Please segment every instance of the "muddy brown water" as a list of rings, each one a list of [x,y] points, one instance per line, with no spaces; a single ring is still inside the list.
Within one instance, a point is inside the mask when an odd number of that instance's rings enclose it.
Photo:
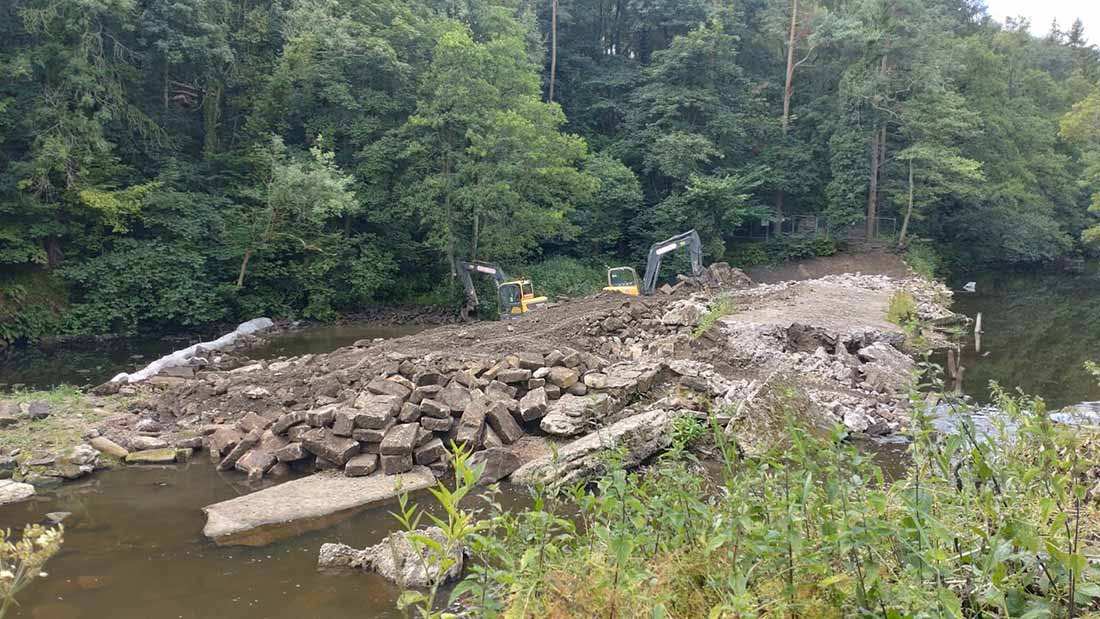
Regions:
[[[168,467],[133,467],[97,474],[89,480],[42,492],[33,500],[0,508],[0,528],[20,529],[26,523],[43,522],[49,512],[68,512],[63,550],[47,564],[48,577],[37,581],[18,598],[22,605],[13,616],[38,619],[257,618],[387,618],[404,616],[394,609],[398,589],[375,574],[352,571],[317,571],[316,562],[321,543],[338,541],[359,547],[377,543],[398,525],[390,513],[393,505],[364,510],[335,526],[258,548],[216,546],[202,535],[205,518],[200,507],[248,492],[239,473],[217,473],[210,464],[200,459],[189,465]],[[522,489],[508,487],[499,500],[516,509],[529,503]],[[425,492],[413,495],[416,502],[431,507],[433,499]]]

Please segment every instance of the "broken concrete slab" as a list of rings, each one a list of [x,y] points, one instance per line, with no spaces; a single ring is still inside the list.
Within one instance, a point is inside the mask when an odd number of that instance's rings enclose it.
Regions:
[[[414,492],[435,484],[435,476],[426,467],[413,467],[412,471],[396,476],[346,477],[342,471],[320,473],[205,507],[207,522],[203,530],[204,535],[220,545],[237,545],[260,546],[308,531],[325,528],[349,517],[358,509],[394,499],[400,491]]]
[[[622,448],[624,466],[629,467],[635,466],[671,444],[672,423],[681,413],[657,409],[632,416],[558,447],[554,453],[532,460],[513,472],[510,479],[514,482],[532,485],[545,484],[553,488],[565,488],[582,481],[590,480],[599,475],[606,465],[604,451]]]

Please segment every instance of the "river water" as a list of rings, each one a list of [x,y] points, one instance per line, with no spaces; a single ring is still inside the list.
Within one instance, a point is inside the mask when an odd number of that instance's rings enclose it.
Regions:
[[[90,480],[43,492],[32,501],[0,508],[0,528],[20,528],[25,523],[41,521],[48,512],[69,511],[64,550],[48,564],[49,576],[24,593],[18,616],[38,619],[225,618],[257,619],[270,617],[383,618],[402,616],[394,610],[395,588],[373,574],[317,572],[316,555],[323,541],[340,541],[358,547],[376,543],[397,525],[385,508],[364,511],[333,527],[259,548],[217,547],[202,537],[203,506],[249,491],[238,472],[219,473],[201,456],[193,464],[175,467],[134,467],[98,474]],[[975,273],[961,281],[976,280],[978,293],[958,293],[955,309],[971,316],[982,311],[985,331],[981,355],[969,348],[962,361],[967,368],[965,390],[977,399],[987,400],[990,379],[1043,396],[1053,407],[1100,398],[1100,389],[1082,368],[1083,361],[1100,357],[1100,264],[1081,272]],[[21,382],[41,386],[62,382],[88,384],[100,382],[117,371],[130,370],[178,346],[179,342],[130,342],[144,353],[121,347],[67,358],[61,353],[32,357],[20,368],[0,365],[0,383]],[[310,328],[283,334],[256,352],[264,358],[328,351],[364,338],[391,337],[416,331],[343,326]],[[503,500],[516,506],[525,503],[522,493],[510,489]],[[899,456],[887,456],[885,462],[901,461]],[[427,494],[417,496],[427,506]]]

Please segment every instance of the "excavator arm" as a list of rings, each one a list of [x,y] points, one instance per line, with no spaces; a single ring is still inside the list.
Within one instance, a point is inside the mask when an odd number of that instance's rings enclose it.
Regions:
[[[472,277],[473,274],[492,276],[497,289],[509,279],[498,265],[486,262],[459,260],[456,263],[456,274],[462,281],[466,297],[466,301],[461,310],[461,316],[463,320],[467,320],[471,311],[476,310],[480,303]]]
[[[699,277],[703,274],[702,257],[702,244],[698,234],[694,229],[653,245],[649,251],[646,269],[643,280],[642,295],[652,295],[655,291],[662,260],[665,255],[679,249],[687,247],[690,254],[692,274],[693,277]]]

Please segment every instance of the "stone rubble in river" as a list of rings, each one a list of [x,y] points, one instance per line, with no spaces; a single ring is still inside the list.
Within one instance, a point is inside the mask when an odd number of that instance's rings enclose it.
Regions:
[[[440,477],[449,470],[453,443],[475,453],[488,449],[494,477],[506,478],[515,461],[503,453],[513,451],[522,469],[535,456],[515,446],[533,440],[546,444],[543,453],[564,449],[632,417],[664,410],[716,415],[729,432],[754,432],[769,391],[780,385],[795,386],[803,395],[817,425],[845,424],[852,432],[874,435],[894,433],[904,424],[909,384],[915,365],[904,349],[904,332],[885,322],[881,311],[893,290],[908,289],[917,298],[922,314],[940,320],[951,314],[935,302],[950,293],[925,282],[856,275],[751,287],[737,269],[713,264],[707,277],[681,282],[671,296],[629,297],[606,294],[561,304],[512,321],[440,328],[386,342],[363,342],[330,353],[251,363],[233,370],[198,371],[194,378],[168,387],[141,414],[176,432],[190,432],[221,469],[237,469],[254,480],[300,472],[339,469],[349,476],[397,475],[421,464]],[[708,321],[709,329],[697,334],[697,326],[720,296],[732,300],[733,312]],[[172,433],[132,438],[129,449],[150,448]],[[594,467],[582,464],[575,475],[588,475]]]

